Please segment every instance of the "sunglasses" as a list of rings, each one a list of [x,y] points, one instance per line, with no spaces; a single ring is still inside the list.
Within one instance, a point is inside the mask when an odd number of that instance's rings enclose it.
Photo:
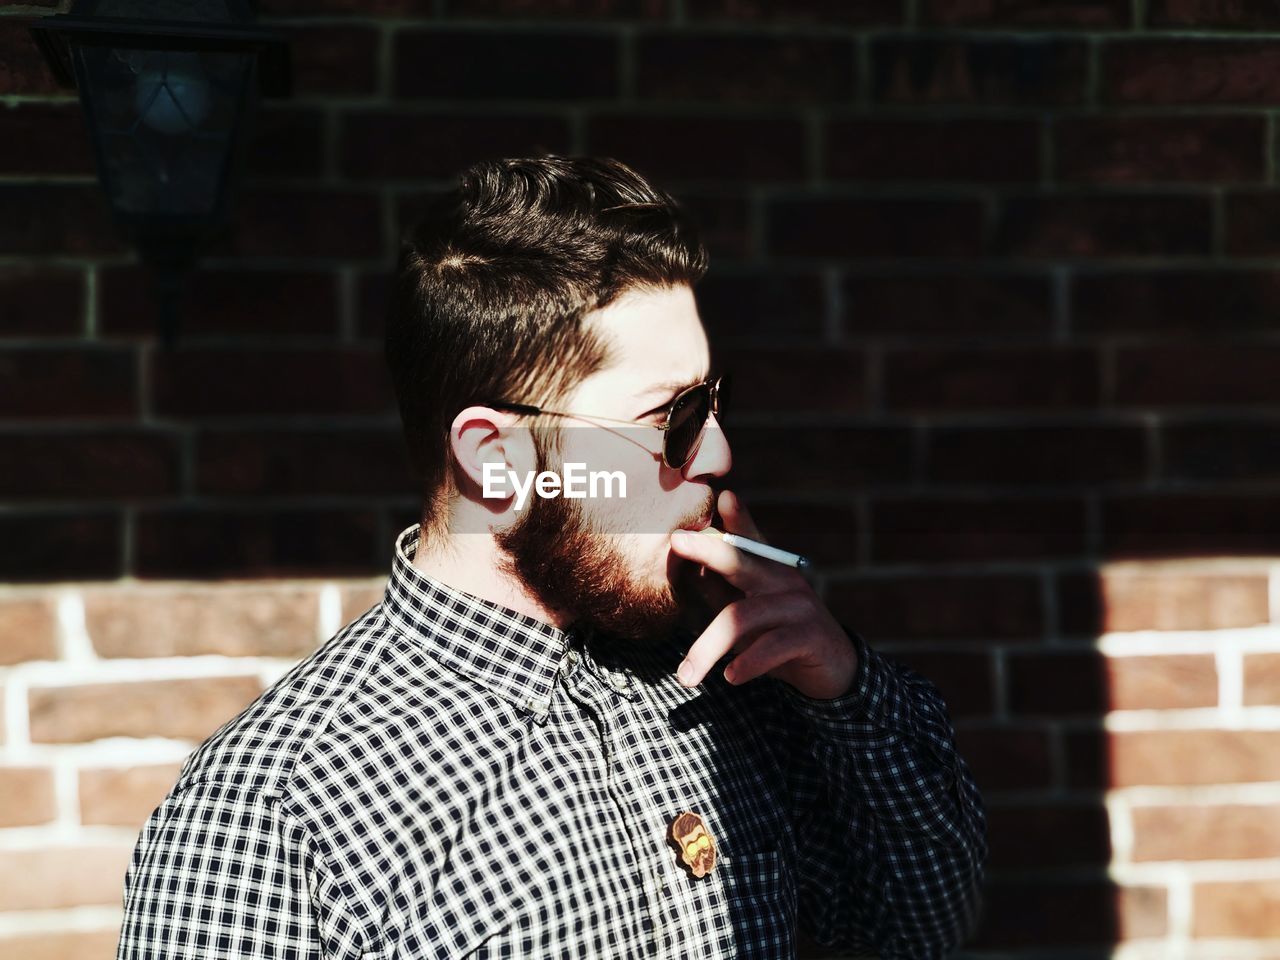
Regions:
[[[665,465],[674,469],[681,469],[691,460],[698,450],[710,416],[715,416],[721,423],[728,395],[728,374],[709,378],[678,393],[667,406],[664,421],[660,424],[646,424],[634,421],[587,414],[549,410],[538,406],[507,401],[490,401],[485,405],[526,415],[546,415],[567,416],[625,424],[649,426],[663,431],[662,458]]]

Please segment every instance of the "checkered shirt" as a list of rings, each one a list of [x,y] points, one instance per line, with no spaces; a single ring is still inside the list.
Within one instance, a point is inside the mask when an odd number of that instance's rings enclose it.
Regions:
[[[860,659],[852,691],[833,700],[813,700],[773,677],[731,687],[716,667],[696,689],[682,688],[673,674],[693,638],[685,632],[644,648],[583,631],[563,630],[449,587],[412,566],[417,526],[399,534],[385,598],[295,667],[189,756],[174,787],[143,825],[127,873],[119,960],[310,958],[783,958],[795,955],[798,929],[832,948],[917,960],[945,956],[975,922],[986,846],[985,813],[969,771],[957,753],[944,703],[929,681],[872,650],[851,630]],[[715,844],[715,867],[699,879],[683,864],[669,827],[684,810],[700,815]]]

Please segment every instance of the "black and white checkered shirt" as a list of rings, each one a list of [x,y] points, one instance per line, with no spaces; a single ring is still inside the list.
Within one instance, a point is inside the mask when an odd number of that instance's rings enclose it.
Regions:
[[[912,960],[944,956],[973,923],[986,848],[984,811],[969,771],[956,753],[944,704],[932,684],[854,638],[860,658],[854,689],[843,697],[819,702],[770,677],[731,687],[716,667],[697,689],[682,688],[673,673],[692,639],[687,634],[645,649],[554,626],[454,590],[411,566],[417,526],[400,533],[385,598],[288,673],[187,758],[178,781],[140,833],[125,882],[125,919],[117,958],[261,958],[758,957],[773,960],[794,955],[798,927],[823,944]],[[674,817],[685,810],[699,814],[715,842],[716,863],[706,877],[694,877],[667,836]]]

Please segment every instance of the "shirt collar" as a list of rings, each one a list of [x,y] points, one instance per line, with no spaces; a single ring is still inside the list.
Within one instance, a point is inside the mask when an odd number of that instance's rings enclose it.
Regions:
[[[428,653],[441,664],[472,677],[542,721],[546,718],[557,676],[574,637],[574,631],[562,629],[493,602],[456,589],[412,566],[418,545],[419,525],[415,524],[402,531],[396,539],[391,575],[385,592],[384,609],[389,620],[404,634],[420,642]]]

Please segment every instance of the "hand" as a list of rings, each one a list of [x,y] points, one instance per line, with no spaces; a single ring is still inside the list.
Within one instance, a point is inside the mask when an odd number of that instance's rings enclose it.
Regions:
[[[718,575],[739,593],[738,598],[727,602],[690,648],[679,670],[680,680],[687,687],[697,686],[716,662],[732,649],[737,654],[723,673],[727,682],[737,685],[765,674],[778,678],[813,699],[830,699],[846,694],[852,687],[858,663],[854,644],[803,577],[796,569],[744,553],[715,537],[690,531],[675,531],[670,538],[674,553]],[[758,528],[735,495],[723,490],[716,504],[726,531],[762,541]]]

